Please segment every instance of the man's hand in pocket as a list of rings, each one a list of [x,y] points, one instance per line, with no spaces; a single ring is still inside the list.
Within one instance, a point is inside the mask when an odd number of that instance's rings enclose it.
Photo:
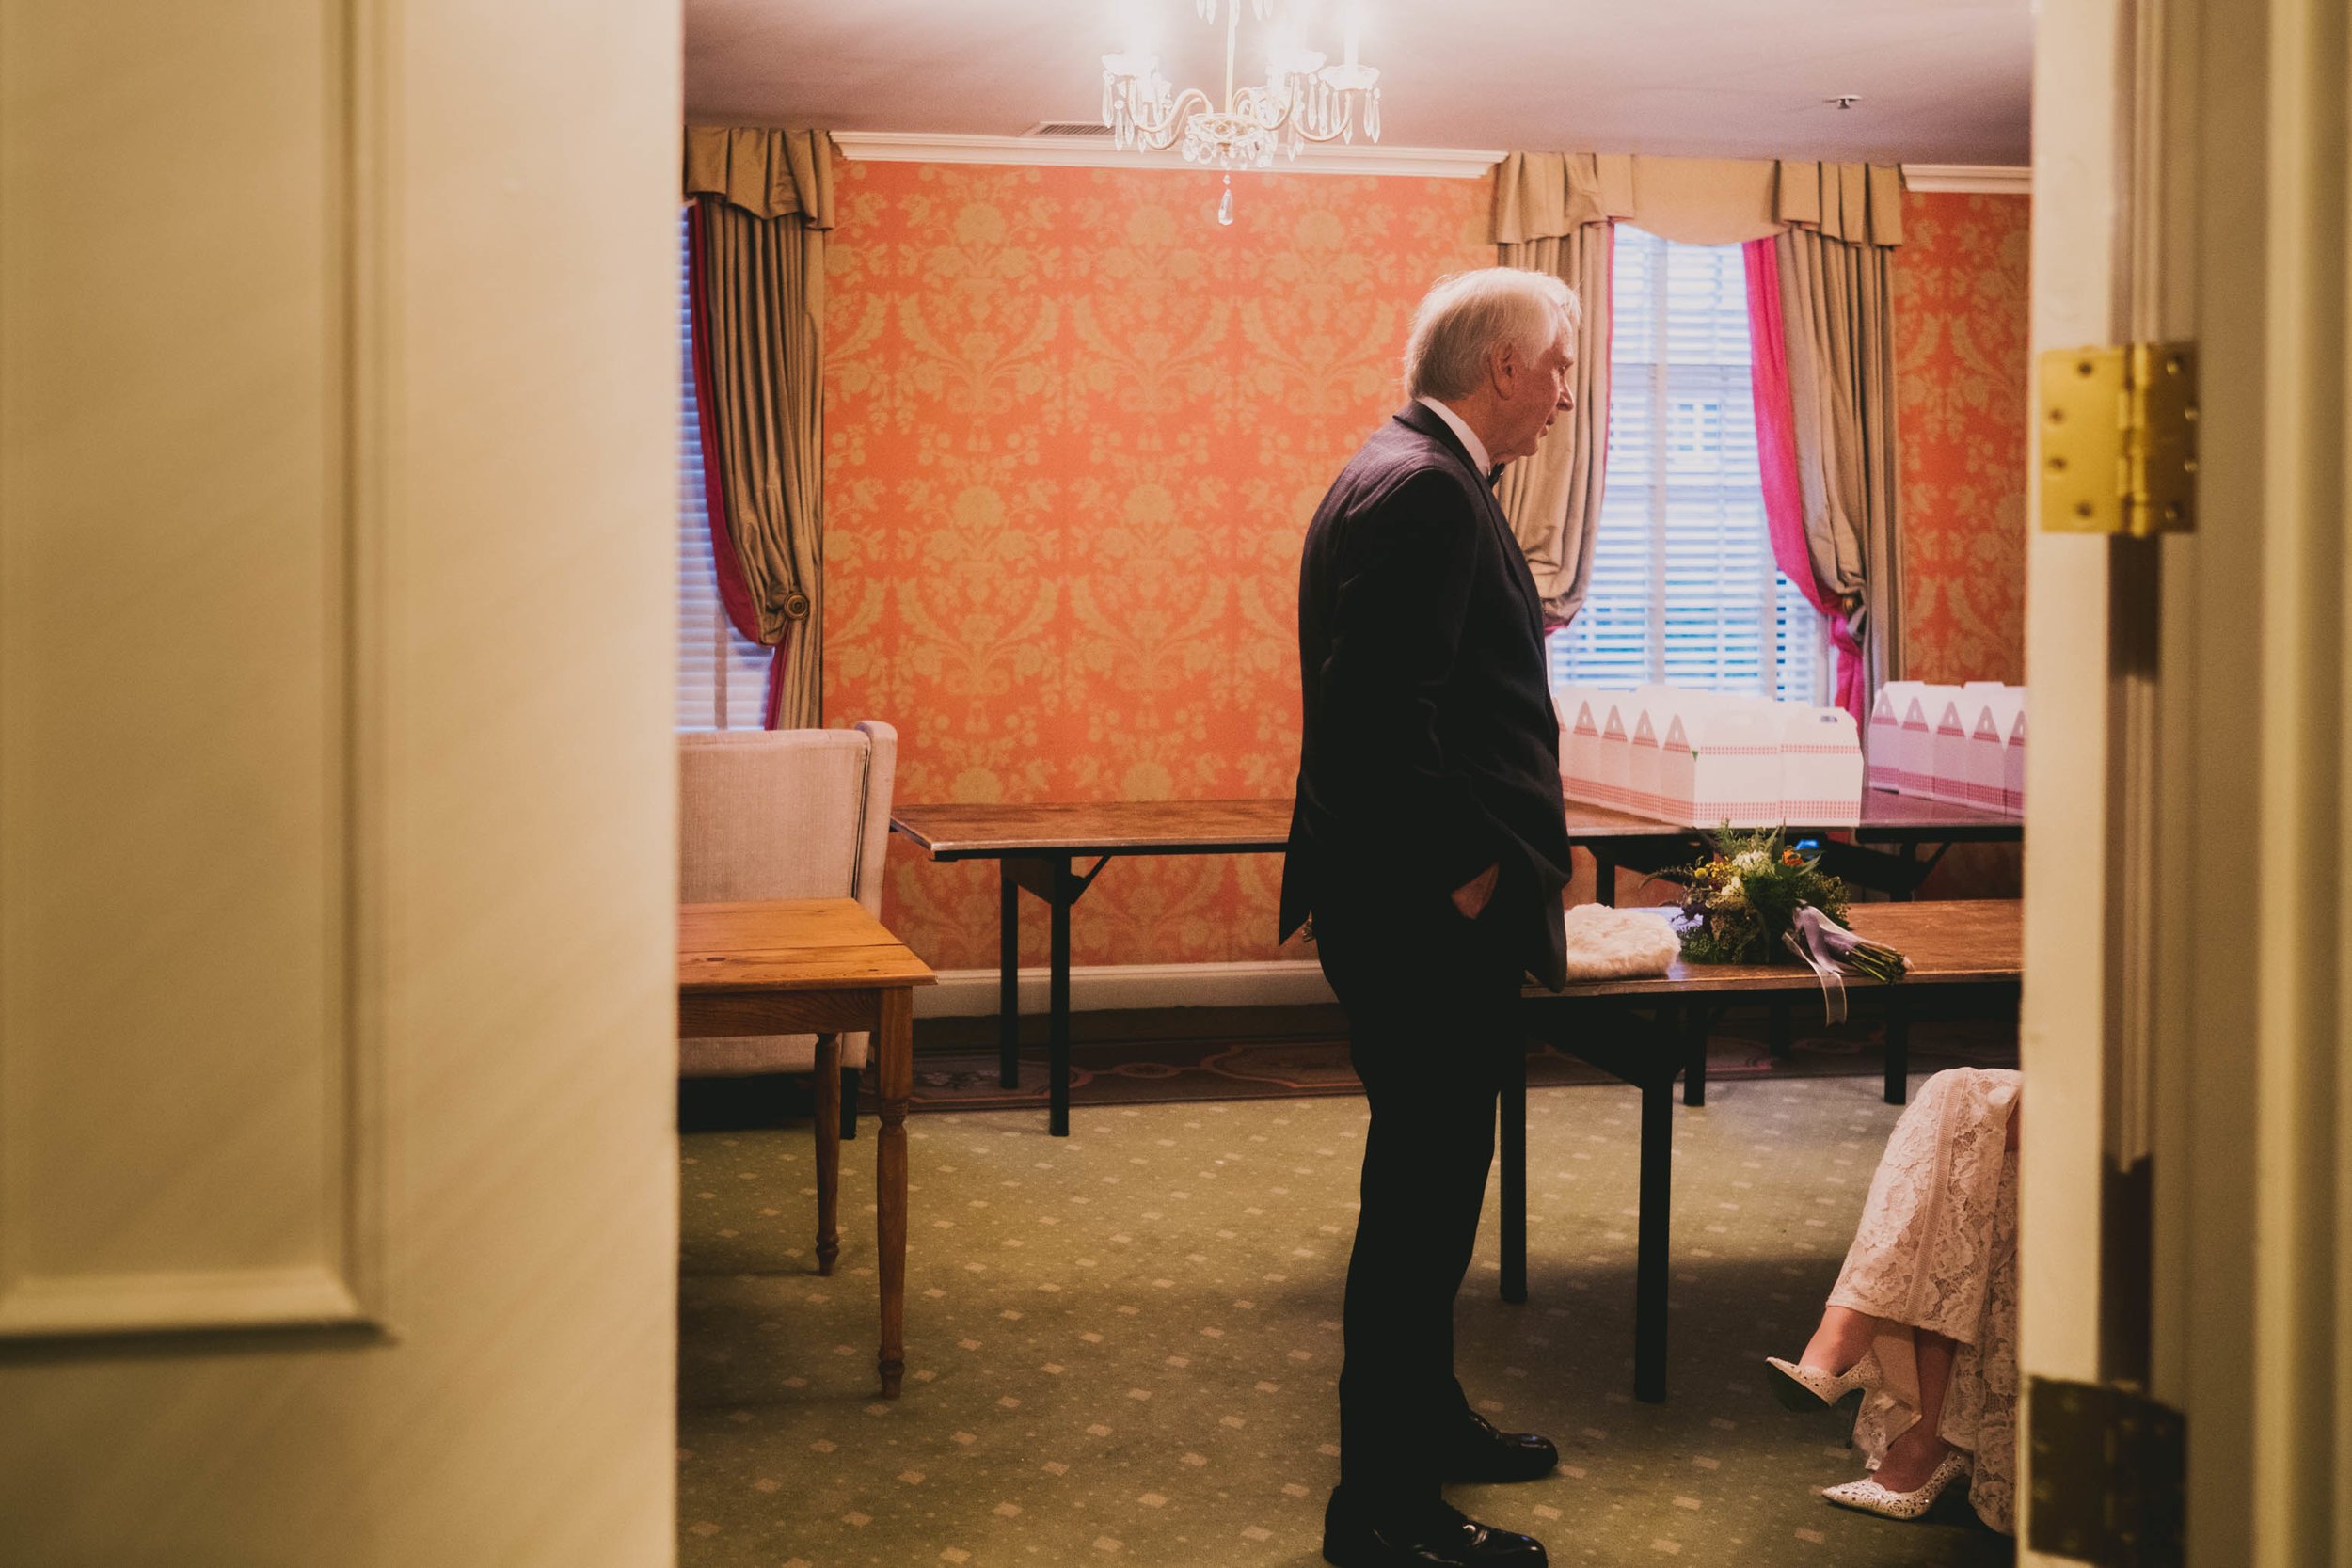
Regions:
[[[1490,901],[1499,879],[1499,864],[1491,864],[1472,879],[1452,893],[1451,897],[1455,907],[1465,919],[1475,920]]]

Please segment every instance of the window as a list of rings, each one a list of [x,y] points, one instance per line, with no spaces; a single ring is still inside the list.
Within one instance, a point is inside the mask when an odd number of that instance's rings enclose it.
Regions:
[[[680,730],[760,729],[771,650],[739,635],[728,622],[721,600],[711,545],[692,358],[691,289],[686,231],[682,218],[679,320],[682,368],[678,560],[679,614],[676,725]]]
[[[1615,232],[1610,444],[1590,594],[1573,623],[1549,638],[1550,673],[1557,681],[1621,689],[1650,682],[1816,702],[1826,663],[1821,617],[1774,565],[1764,514],[1756,452],[1744,265],[1740,247],[1682,245],[1620,223]]]

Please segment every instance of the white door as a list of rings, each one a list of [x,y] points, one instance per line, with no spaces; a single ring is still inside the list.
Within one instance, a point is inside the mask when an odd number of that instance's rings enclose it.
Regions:
[[[2192,341],[2200,387],[2195,531],[2147,543],[2035,532],[2029,550],[2027,664],[2032,691],[2025,1018],[2023,1368],[2028,1377],[2135,1386],[2185,1417],[2185,1560],[2195,1568],[2268,1568],[2352,1560],[2352,1283],[2339,1272],[2352,1253],[2352,1078],[2344,1071],[2347,811],[2345,467],[2347,333],[2346,12],[2332,0],[2045,0],[2038,14],[2033,335],[2037,351],[2134,340]],[[2046,1465],[2027,1453],[2027,1490],[2088,1485],[2064,1455]],[[2033,1549],[2030,1498],[2021,1560],[2076,1561]]]
[[[0,1562],[55,1568],[666,1563],[672,1553],[675,1210],[671,634],[679,31],[677,6],[10,0],[0,8]]]

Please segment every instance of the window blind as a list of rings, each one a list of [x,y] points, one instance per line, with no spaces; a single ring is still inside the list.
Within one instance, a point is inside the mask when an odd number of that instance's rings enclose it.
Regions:
[[[679,340],[681,357],[678,569],[679,596],[676,723],[679,730],[760,729],[771,650],[739,635],[727,620],[720,597],[710,535],[692,357],[691,284],[686,224],[682,215],[680,232]]]
[[[1611,415],[1605,486],[1590,594],[1575,620],[1549,639],[1553,679],[1626,689],[1647,682],[1818,702],[1825,662],[1820,618],[1774,564],[1763,509],[1754,413],[1744,266],[1740,247],[1683,245],[1620,223],[1614,243]]]

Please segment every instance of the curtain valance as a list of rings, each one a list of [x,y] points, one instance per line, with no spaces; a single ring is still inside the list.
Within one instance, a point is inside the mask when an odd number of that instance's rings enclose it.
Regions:
[[[1681,244],[1729,245],[1772,236],[1785,228],[1807,228],[1848,243],[1892,246],[1901,244],[1901,174],[1897,167],[1853,164],[1669,158],[1619,154],[1511,153],[1495,170],[1489,240],[1501,245],[1567,235],[1587,224],[1621,219]]]
[[[1776,165],[1775,213],[1782,226],[1816,230],[1826,238],[1889,248],[1901,245],[1902,176],[1899,167],[1855,164],[1785,162]]]
[[[825,132],[729,127],[687,127],[685,135],[684,195],[714,196],[762,219],[799,214],[809,230],[829,230],[835,227],[831,138]]]

